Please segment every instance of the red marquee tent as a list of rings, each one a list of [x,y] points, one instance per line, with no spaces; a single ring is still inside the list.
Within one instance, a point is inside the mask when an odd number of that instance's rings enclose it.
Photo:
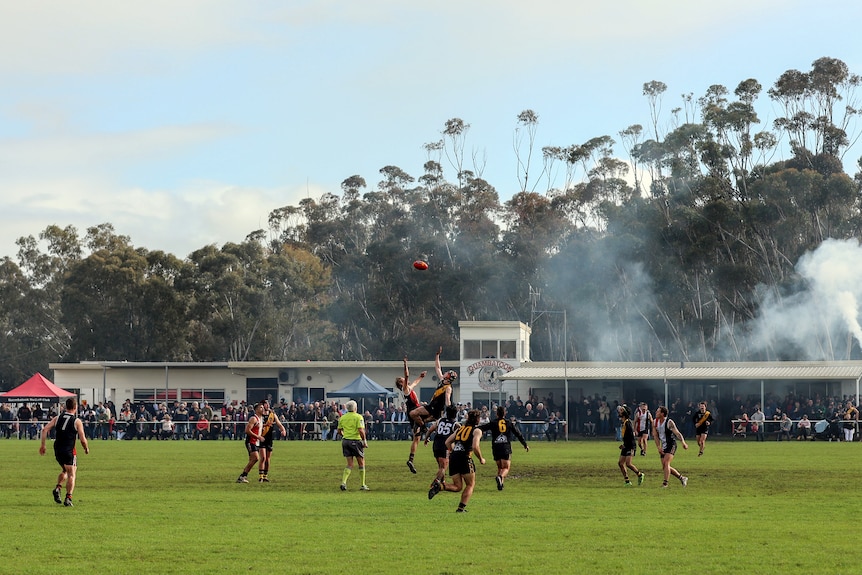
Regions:
[[[24,401],[31,402],[58,402],[69,397],[75,397],[76,394],[63,389],[57,386],[38,372],[21,385],[7,392],[0,394],[0,400],[14,402]]]

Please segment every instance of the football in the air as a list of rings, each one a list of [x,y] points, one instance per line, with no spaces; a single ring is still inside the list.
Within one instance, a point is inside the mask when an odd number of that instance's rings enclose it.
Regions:
[[[413,262],[413,267],[418,270],[422,270],[423,271],[428,269],[428,263],[422,260],[417,260]]]

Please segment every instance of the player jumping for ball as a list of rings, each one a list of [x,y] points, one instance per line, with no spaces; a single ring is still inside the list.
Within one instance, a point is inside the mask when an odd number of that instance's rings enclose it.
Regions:
[[[421,406],[415,391],[416,387],[426,375],[427,371],[422,371],[419,376],[413,382],[409,382],[409,375],[408,360],[406,355],[403,360],[404,372],[403,377],[396,378],[395,382],[398,389],[402,394],[406,407],[407,414],[411,413],[416,409]],[[414,463],[415,452],[424,429],[424,421],[421,426],[417,425],[411,425],[412,431],[412,440],[409,457],[407,465],[412,473],[417,473]]]
[[[451,404],[452,384],[457,377],[457,372],[450,370],[444,373],[441,368],[440,357],[442,350],[442,345],[436,354],[435,361],[435,367],[438,379],[438,384],[431,399],[426,406],[421,405],[409,412],[410,419],[418,426],[423,428],[428,421],[439,418],[442,414],[445,407]]]

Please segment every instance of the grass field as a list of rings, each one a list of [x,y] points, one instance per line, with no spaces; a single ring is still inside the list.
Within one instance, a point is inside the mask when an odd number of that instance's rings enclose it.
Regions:
[[[80,454],[75,508],[56,505],[49,494],[58,470],[52,451],[40,458],[37,441],[0,440],[0,483],[3,487],[1,574],[7,574],[320,573],[388,574],[543,573],[855,573],[862,571],[855,550],[856,481],[862,479],[862,445],[821,442],[738,442],[710,440],[704,457],[696,457],[696,447],[678,452],[674,465],[691,478],[686,489],[673,479],[668,489],[661,489],[660,464],[654,450],[635,461],[647,474],[643,487],[625,488],[617,466],[617,443],[610,441],[535,442],[528,453],[516,446],[511,476],[503,492],[496,491],[489,444],[482,442],[489,463],[478,468],[479,481],[467,514],[456,514],[457,494],[443,492],[430,502],[426,493],[435,468],[429,446],[419,448],[416,476],[405,467],[408,442],[372,442],[366,453],[370,492],[358,492],[358,473],[350,477],[348,493],[338,489],[344,463],[338,442],[277,442],[268,484],[234,482],[246,459],[242,442],[91,441],[91,454]]]

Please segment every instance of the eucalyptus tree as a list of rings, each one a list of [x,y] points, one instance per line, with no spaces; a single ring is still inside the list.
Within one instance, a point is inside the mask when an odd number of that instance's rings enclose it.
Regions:
[[[64,360],[127,360],[131,361],[176,360],[185,359],[185,307],[172,285],[171,273],[179,273],[180,261],[160,252],[151,254],[144,249],[135,249],[129,245],[117,245],[110,249],[100,249],[72,265],[67,275],[61,298],[63,321],[71,333],[71,346]]]
[[[7,390],[18,385],[35,372],[46,370],[48,362],[57,359],[58,354],[51,349],[55,345],[53,334],[43,332],[45,324],[41,319],[42,313],[30,281],[17,264],[8,257],[4,257],[0,262],[0,390]]]

